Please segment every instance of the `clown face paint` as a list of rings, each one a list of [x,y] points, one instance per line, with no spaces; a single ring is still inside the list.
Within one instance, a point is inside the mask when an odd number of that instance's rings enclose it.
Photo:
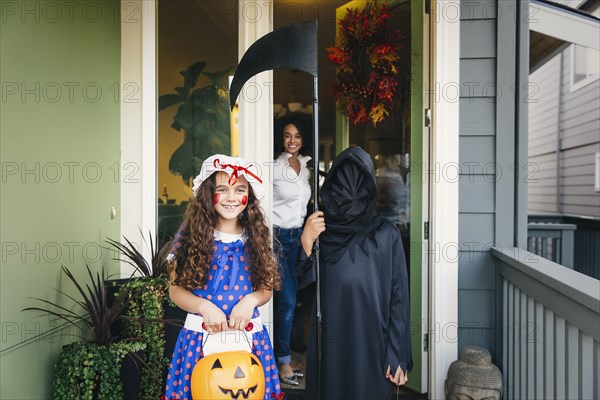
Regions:
[[[214,199],[213,197],[215,210],[218,215],[218,224],[217,229],[226,233],[236,233],[239,221],[237,217],[245,210],[248,201],[249,187],[248,181],[242,176],[232,185],[229,184],[229,175],[225,172],[218,172],[216,176]]]

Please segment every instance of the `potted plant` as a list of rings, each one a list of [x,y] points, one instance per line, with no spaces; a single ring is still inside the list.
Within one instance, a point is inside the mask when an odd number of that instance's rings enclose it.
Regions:
[[[146,346],[144,361],[150,367],[141,370],[141,378],[140,399],[158,399],[163,392],[169,360],[172,354],[175,338],[170,331],[179,331],[185,314],[170,301],[168,294],[169,287],[166,256],[168,246],[159,249],[150,232],[148,242],[144,237],[144,244],[150,248],[150,263],[130,240],[125,237],[123,243],[110,239],[106,241],[120,256],[117,260],[125,262],[132,266],[141,276],[119,282],[116,296],[117,300],[125,292],[125,307],[123,311],[126,318],[126,326],[123,332],[126,336],[142,338]],[[173,324],[177,325],[177,321],[181,322],[174,328]]]
[[[176,104],[180,104],[171,126],[178,131],[184,130],[184,143],[174,151],[169,162],[169,169],[173,174],[181,176],[186,185],[190,185],[190,179],[194,177],[199,170],[204,159],[213,154],[218,153],[228,154],[230,150],[230,115],[228,89],[223,83],[223,79],[229,72],[231,68],[213,73],[203,72],[207,62],[197,61],[186,70],[180,72],[184,79],[183,86],[173,88],[177,94],[167,94],[159,96],[159,112]],[[201,75],[207,76],[209,83],[201,87],[195,88]]]
[[[89,280],[84,284],[79,281],[68,268],[62,266],[62,271],[77,289],[79,300],[56,288],[59,294],[84,310],[81,314],[64,305],[38,298],[33,299],[47,305],[47,308],[37,307],[28,307],[22,311],[37,311],[81,328],[84,334],[82,339],[74,343],[64,346],[56,366],[54,383],[53,400],[91,400],[95,399],[112,400],[123,400],[123,390],[120,378],[121,365],[126,356],[139,357],[135,355],[145,349],[145,343],[135,338],[125,338],[116,328],[118,321],[124,318],[122,314],[129,291],[123,289],[110,305],[105,270],[94,274],[86,264]]]

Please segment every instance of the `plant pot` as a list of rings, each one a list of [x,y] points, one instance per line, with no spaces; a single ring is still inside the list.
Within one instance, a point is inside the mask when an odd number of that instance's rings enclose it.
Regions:
[[[107,302],[109,307],[111,307],[115,301],[115,297],[119,292],[123,286],[133,279],[141,279],[139,278],[125,278],[121,279],[108,280],[106,281],[107,291]],[[122,334],[125,328],[126,322],[122,320],[117,320],[111,328],[111,334],[122,338]]]
[[[142,368],[145,368],[140,362],[140,361],[129,355],[122,360],[120,374],[123,390],[124,400],[138,400],[141,387]],[[144,355],[144,351],[139,351],[134,354],[143,359]]]
[[[137,277],[130,280],[116,280],[110,283],[113,290],[117,291],[126,284],[131,290],[131,296],[128,300],[128,306],[124,313],[134,312],[128,315],[134,320],[122,320],[120,327],[127,328],[122,332],[128,337],[140,338],[146,345],[145,360],[149,368],[144,367],[140,372],[139,367],[143,367],[139,363],[131,365],[130,371],[133,375],[134,386],[130,387],[125,378],[122,382],[128,386],[124,388],[126,396],[134,396],[138,395],[142,398],[155,398],[163,387],[163,383],[158,381],[166,378],[167,367],[165,353],[164,340],[170,328],[169,324],[149,321],[156,319],[160,320],[166,318],[165,307],[168,307],[168,294],[162,291],[161,286],[167,282],[148,277]],[[135,321],[136,317],[147,321],[140,323]]]

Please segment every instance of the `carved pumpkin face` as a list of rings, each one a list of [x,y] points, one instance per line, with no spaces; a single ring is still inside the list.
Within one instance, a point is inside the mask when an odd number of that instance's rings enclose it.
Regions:
[[[207,399],[213,400],[224,399],[247,399],[258,400],[263,398],[265,387],[265,379],[262,365],[254,354],[243,351],[233,351],[213,354],[205,357],[198,361],[192,372],[191,385],[192,396],[194,400]]]

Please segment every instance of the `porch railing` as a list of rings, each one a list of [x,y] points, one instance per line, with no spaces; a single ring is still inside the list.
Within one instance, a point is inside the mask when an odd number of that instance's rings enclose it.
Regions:
[[[502,339],[499,343],[498,354],[502,354],[501,366],[505,385],[504,399],[600,399],[599,379],[600,369],[600,281],[564,267],[524,250],[516,248],[492,248],[491,253],[497,259],[499,308],[498,333]]]
[[[569,268],[573,269],[574,265],[574,239],[577,226],[573,224],[537,222],[530,222],[528,225],[528,233],[527,250],[530,252],[555,262]]]
[[[600,248],[597,243],[600,243],[600,218],[585,217],[565,214],[528,214],[528,223],[546,223],[573,224],[577,226],[574,236],[574,270],[595,278],[600,280]]]

